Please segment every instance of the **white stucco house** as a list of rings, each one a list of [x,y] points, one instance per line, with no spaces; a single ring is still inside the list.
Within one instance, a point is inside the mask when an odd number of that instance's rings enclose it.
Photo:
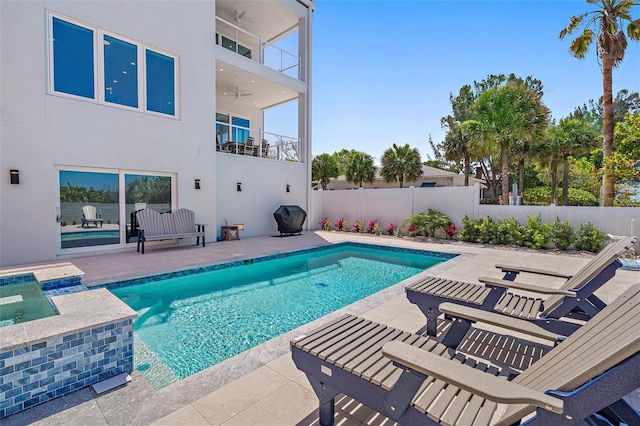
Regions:
[[[276,234],[273,212],[280,204],[296,204],[309,211],[311,179],[311,33],[314,4],[311,0],[92,1],[88,2],[48,0],[30,1],[0,1],[0,141],[0,266],[47,261],[99,251],[135,250],[131,213],[145,207],[163,212],[184,208],[194,210],[197,222],[206,224],[206,242],[216,242],[225,224],[244,224],[243,237]],[[291,106],[292,133],[284,134],[269,128],[268,110],[283,105]],[[98,222],[82,221],[84,206],[95,206]],[[154,244],[178,244],[170,240]]]

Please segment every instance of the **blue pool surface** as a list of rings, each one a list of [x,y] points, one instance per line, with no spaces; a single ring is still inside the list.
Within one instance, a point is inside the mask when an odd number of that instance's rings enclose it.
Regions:
[[[387,249],[376,246],[344,243],[273,258],[264,258],[224,265],[219,269],[132,285],[108,285],[110,290],[139,314],[134,326],[137,341],[136,356],[143,353],[146,358],[161,363],[178,378],[184,378],[390,286],[454,256],[446,254],[412,250]],[[141,370],[150,368],[145,364]]]

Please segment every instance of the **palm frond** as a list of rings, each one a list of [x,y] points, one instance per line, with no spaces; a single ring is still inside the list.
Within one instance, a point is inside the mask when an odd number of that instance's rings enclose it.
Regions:
[[[559,37],[560,39],[564,38],[567,34],[571,34],[574,29],[581,23],[585,16],[584,14],[582,15],[576,16],[572,16],[567,27],[560,32]]]
[[[585,29],[583,33],[573,41],[569,49],[571,53],[575,56],[580,59],[584,58],[593,39],[593,32],[589,29]]]
[[[627,27],[627,33],[629,37],[633,40],[640,41],[640,19],[636,19],[636,20],[631,22]]]

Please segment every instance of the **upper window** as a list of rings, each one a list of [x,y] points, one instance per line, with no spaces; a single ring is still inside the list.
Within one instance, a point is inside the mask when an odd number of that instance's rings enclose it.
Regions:
[[[50,73],[52,92],[72,95],[94,100],[101,103],[115,104],[135,109],[176,116],[177,80],[177,58],[135,41],[129,40],[66,18],[50,15],[50,52],[51,60]]]
[[[250,135],[250,120],[245,118],[235,116],[222,112],[216,112],[216,133],[220,142],[220,143],[233,142],[239,142],[244,143]]]
[[[53,67],[53,89],[56,91],[88,98],[94,98],[94,31],[62,20],[54,17],[52,23]]]

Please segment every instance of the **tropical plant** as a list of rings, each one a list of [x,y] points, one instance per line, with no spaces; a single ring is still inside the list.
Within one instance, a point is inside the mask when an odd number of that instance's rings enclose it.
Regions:
[[[576,250],[584,250],[597,253],[603,248],[610,238],[595,225],[590,222],[581,225],[576,233],[575,246]]]
[[[382,231],[382,229],[379,223],[379,222],[376,221],[372,230],[372,233],[376,235],[381,235]]]
[[[408,143],[403,146],[399,146],[394,143],[391,148],[384,151],[381,160],[381,174],[386,182],[399,182],[400,188],[403,188],[405,181],[414,181],[423,174],[422,167],[422,163],[419,151],[415,148],[411,148]]]
[[[365,232],[364,220],[360,219],[357,219],[353,226],[354,230],[354,232],[363,233]]]
[[[549,205],[551,202],[551,187],[537,187],[535,188],[529,188],[524,191],[524,205]],[[598,206],[598,199],[591,193],[587,191],[575,188],[568,188],[568,206]]]
[[[332,177],[337,177],[339,174],[339,164],[337,159],[332,155],[324,153],[315,157],[312,161],[312,180],[318,180],[323,190],[327,190],[327,184],[330,182]]]
[[[622,28],[624,23],[628,23],[626,30],[628,37],[634,40],[640,40],[640,19],[633,20],[631,13],[632,7],[638,5],[634,0],[586,0],[592,4],[598,4],[598,8],[580,15],[571,17],[568,26],[559,33],[561,40],[582,25],[583,29],[582,33],[575,38],[571,44],[569,50],[572,55],[579,59],[584,58],[595,36],[597,37],[597,58],[602,70],[603,78],[603,153],[604,159],[609,158],[614,151],[614,123],[612,69],[622,62],[627,46],[627,36]],[[602,206],[613,206],[615,197],[614,178],[610,164],[604,162]]]
[[[394,235],[396,232],[397,227],[395,224],[391,223],[385,228],[385,232],[389,235]]]
[[[460,238],[464,241],[471,242],[477,242],[479,235],[479,230],[478,223],[474,220],[470,218],[466,213],[462,220],[463,226],[459,233]]]
[[[326,217],[323,217],[319,223],[319,224],[321,228],[322,229],[326,231],[331,231],[332,227],[332,224],[330,220]]]
[[[341,231],[348,231],[349,227],[348,221],[347,223],[344,218],[341,218],[336,221],[335,226],[336,230]]]
[[[363,152],[356,151],[351,154],[348,166],[346,172],[346,181],[352,182],[362,188],[364,182],[373,183],[376,172],[376,167],[374,164],[374,160],[372,156]]]
[[[376,220],[372,220],[370,221],[369,221],[365,229],[365,233],[374,233],[374,231],[375,225],[379,222]]]
[[[453,238],[458,231],[455,225],[453,224],[450,225],[444,228],[445,238],[449,240]]]

